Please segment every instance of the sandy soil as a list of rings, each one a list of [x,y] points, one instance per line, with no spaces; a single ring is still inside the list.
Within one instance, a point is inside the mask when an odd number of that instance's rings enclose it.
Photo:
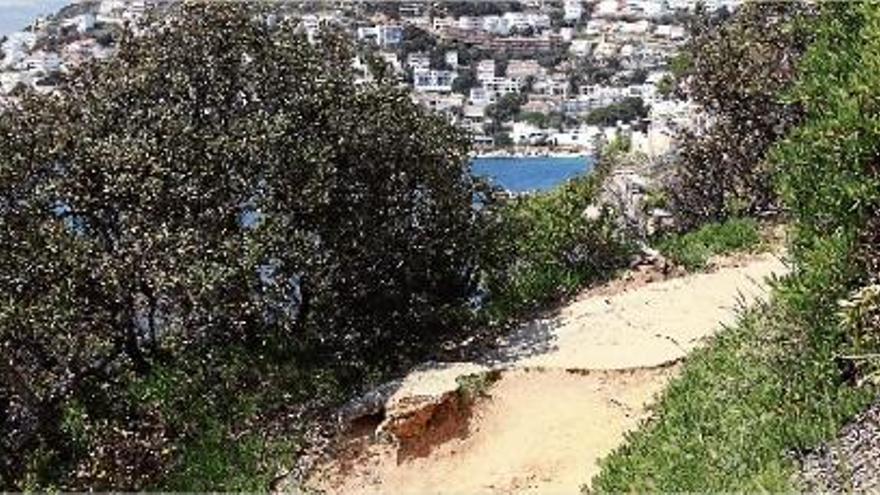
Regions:
[[[735,309],[767,294],[766,276],[785,274],[786,268],[778,258],[769,254],[747,260],[741,266],[724,266],[713,272],[658,282],[610,295],[587,293],[561,310],[555,318],[533,322],[509,337],[500,350],[479,363],[503,369],[502,377],[488,390],[488,397],[476,401],[464,429],[466,434],[434,447],[427,456],[399,462],[392,444],[360,440],[359,447],[349,458],[336,460],[314,472],[309,486],[332,493],[461,494],[527,493],[532,494],[575,493],[598,472],[598,461],[623,442],[625,432],[635,428],[646,413],[646,406],[675,374],[685,355],[724,324],[735,321]]]

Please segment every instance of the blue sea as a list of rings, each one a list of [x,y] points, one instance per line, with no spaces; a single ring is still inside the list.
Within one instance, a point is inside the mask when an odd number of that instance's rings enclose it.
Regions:
[[[496,158],[476,158],[472,160],[472,174],[479,176],[487,176],[492,182],[509,191],[516,192],[542,191],[554,188],[569,179],[589,172],[593,168],[594,162],[593,158],[587,157],[516,157],[512,158],[504,157]]]

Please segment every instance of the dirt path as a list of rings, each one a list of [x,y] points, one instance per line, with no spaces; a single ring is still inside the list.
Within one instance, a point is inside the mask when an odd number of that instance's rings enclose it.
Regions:
[[[354,454],[340,457],[313,472],[310,486],[331,493],[378,493],[413,494],[441,493],[484,494],[517,493],[542,494],[575,493],[598,472],[597,462],[622,442],[626,431],[633,429],[646,414],[646,406],[676,372],[680,360],[722,325],[734,322],[736,307],[767,295],[766,277],[785,274],[786,268],[774,255],[763,255],[738,266],[724,267],[712,272],[658,282],[613,295],[586,295],[563,308],[555,318],[536,321],[510,336],[497,352],[478,362],[419,372],[414,387],[402,386],[409,400],[422,387],[438,397],[439,383],[448,383],[457,366],[470,372],[475,368],[501,370],[500,378],[487,389],[486,395],[468,406],[466,414],[445,414],[443,430],[459,432],[435,443],[426,455],[400,459],[399,445],[362,437]]]

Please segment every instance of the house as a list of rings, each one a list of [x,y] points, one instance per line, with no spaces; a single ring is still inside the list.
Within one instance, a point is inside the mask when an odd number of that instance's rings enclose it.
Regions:
[[[444,59],[447,64],[454,69],[458,68],[459,63],[459,59],[458,52],[454,50],[451,50],[444,53]]]
[[[492,34],[501,35],[506,35],[510,33],[510,27],[505,19],[499,16],[484,16],[482,19],[482,30]]]
[[[32,85],[32,79],[28,73],[17,71],[5,71],[0,73],[0,94],[7,95],[16,87],[20,84],[28,85]]]
[[[585,39],[574,39],[569,46],[569,52],[578,57],[584,57],[590,54],[592,50],[592,41]]]
[[[481,60],[477,63],[476,72],[476,79],[481,82],[487,80],[494,78],[496,69],[494,59],[484,59],[486,60]]]
[[[669,128],[662,126],[652,125],[644,132],[633,132],[630,137],[632,149],[635,151],[640,152],[650,157],[654,157],[662,155],[671,150],[674,141],[672,132]]]
[[[464,99],[463,95],[453,93],[449,94],[442,94],[431,92],[412,93],[413,101],[425,107],[437,112],[449,114],[457,117],[463,107]]]
[[[521,80],[504,77],[492,77],[494,78],[483,80],[483,88],[489,96],[490,101],[493,103],[500,97],[506,94],[520,92],[523,85]]]
[[[536,77],[545,73],[545,69],[538,64],[535,60],[529,59],[513,59],[508,62],[506,72],[506,76],[513,79],[525,80],[530,77]]]
[[[563,17],[565,21],[574,22],[579,21],[583,15],[584,11],[583,4],[582,0],[565,0],[563,7],[564,11],[564,15]]]
[[[32,53],[25,58],[23,62],[23,65],[26,70],[36,73],[48,74],[50,73],[59,71],[61,67],[61,59],[58,53],[41,50]]]
[[[593,151],[595,144],[602,132],[599,127],[582,125],[578,128],[564,131],[551,133],[548,137],[547,142],[556,146],[560,146],[580,149],[589,152]]]
[[[487,106],[492,103],[491,96],[483,87],[470,88],[469,94],[468,101],[472,107],[480,108],[483,109]]]
[[[621,14],[619,0],[603,0],[595,5],[592,15],[595,18],[605,18],[616,17]]]
[[[382,51],[378,53],[379,57],[393,69],[396,73],[400,73],[402,70],[402,66],[399,57],[395,52]]]
[[[547,130],[542,129],[528,122],[514,122],[511,129],[510,136],[514,143],[519,144],[527,144],[532,145],[543,144],[546,140],[549,134]]]
[[[369,27],[359,27],[357,30],[357,40],[365,42],[371,42],[381,47],[395,46],[403,41],[403,27],[399,25],[377,25]]]
[[[483,25],[483,20],[479,17],[467,16],[463,16],[458,18],[457,25],[458,29],[468,31],[477,30],[482,29]]]
[[[446,17],[437,17],[433,18],[432,23],[432,27],[434,31],[442,31],[452,27],[457,27],[457,22],[455,18],[448,16]]]
[[[451,92],[452,88],[452,84],[457,75],[456,71],[438,70],[433,70],[421,68],[413,70],[413,86],[416,91],[424,91]]]
[[[406,65],[414,70],[427,69],[430,67],[430,57],[427,53],[421,52],[417,52],[413,53],[410,53],[407,57]]]

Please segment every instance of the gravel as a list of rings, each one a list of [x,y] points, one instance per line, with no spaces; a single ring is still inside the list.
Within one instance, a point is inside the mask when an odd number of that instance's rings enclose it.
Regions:
[[[802,458],[800,476],[805,492],[880,492],[880,398],[873,405],[859,415],[850,423],[841,430],[836,438]]]

